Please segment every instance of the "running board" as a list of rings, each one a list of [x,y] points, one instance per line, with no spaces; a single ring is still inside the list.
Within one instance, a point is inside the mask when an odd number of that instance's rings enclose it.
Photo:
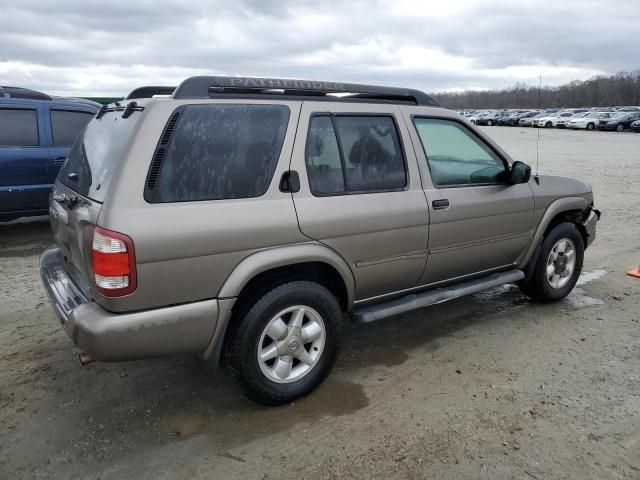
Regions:
[[[509,283],[514,283],[526,277],[522,270],[511,270],[504,272],[496,273],[472,280],[470,280],[445,287],[436,288],[419,293],[407,295],[398,299],[374,305],[355,308],[352,314],[352,320],[357,323],[368,323],[402,313],[428,306],[438,304],[487,289]]]

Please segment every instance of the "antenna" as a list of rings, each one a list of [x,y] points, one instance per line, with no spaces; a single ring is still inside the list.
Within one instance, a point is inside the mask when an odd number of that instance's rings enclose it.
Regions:
[[[538,126],[537,131],[536,154],[536,171],[534,179],[538,186],[540,182],[539,177],[539,154],[540,132],[540,126]],[[538,101],[539,110],[541,110],[541,80],[542,76],[540,74],[539,77]]]

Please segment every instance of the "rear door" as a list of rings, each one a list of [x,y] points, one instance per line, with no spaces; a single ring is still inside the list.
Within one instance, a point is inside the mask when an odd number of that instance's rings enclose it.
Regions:
[[[508,164],[501,154],[462,122],[450,117],[441,118],[425,116],[416,108],[414,115],[406,114],[407,123],[412,126],[412,134],[423,178],[424,188],[430,212],[429,256],[427,268],[419,283],[426,284],[445,281],[499,269],[510,268],[528,246],[533,234],[532,227],[534,202],[532,190],[528,184],[510,185],[504,179]]]
[[[293,197],[301,231],[307,236],[323,243],[337,252],[347,261],[355,277],[357,301],[415,286],[425,267],[428,230],[428,211],[421,185],[414,152],[404,145],[410,145],[409,136],[397,106],[318,102],[304,102],[290,168],[300,173],[300,189]]]
[[[0,105],[0,212],[3,214],[20,212],[25,213],[46,210],[51,183],[47,168],[48,162],[48,149],[41,146],[42,135],[41,120],[38,109],[34,106],[28,105]]]

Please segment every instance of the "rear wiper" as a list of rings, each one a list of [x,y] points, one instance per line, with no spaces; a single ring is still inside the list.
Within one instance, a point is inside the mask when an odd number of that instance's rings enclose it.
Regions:
[[[103,105],[97,113],[95,118],[100,120],[105,113],[117,111],[124,111],[122,118],[127,118],[135,111],[143,111],[144,107],[140,106],[134,101],[127,103],[126,108],[122,106],[116,101],[114,108],[107,105]]]

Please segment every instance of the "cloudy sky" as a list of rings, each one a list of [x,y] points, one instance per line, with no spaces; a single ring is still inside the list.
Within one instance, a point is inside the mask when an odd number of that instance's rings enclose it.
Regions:
[[[367,1],[247,0],[211,1],[197,0],[54,0],[0,0],[0,85],[25,86],[61,95],[122,95],[140,84],[174,84],[191,75],[208,74],[302,78],[395,85],[438,91],[506,87],[518,82],[535,84],[540,73],[545,84],[552,85],[596,75],[639,69],[640,0],[518,1],[468,0],[415,1],[403,0]]]

